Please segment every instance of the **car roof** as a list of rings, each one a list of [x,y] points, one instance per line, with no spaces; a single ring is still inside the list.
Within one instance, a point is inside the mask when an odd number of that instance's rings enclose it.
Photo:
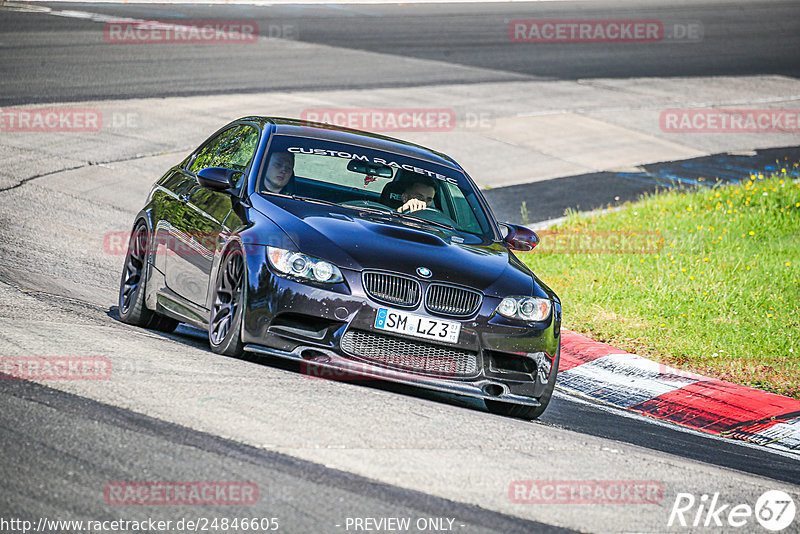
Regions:
[[[238,119],[258,123],[263,127],[270,123],[275,125],[275,134],[311,138],[360,146],[367,148],[381,150],[446,166],[463,172],[461,166],[448,156],[420,145],[394,138],[373,133],[329,124],[290,118],[257,116]]]

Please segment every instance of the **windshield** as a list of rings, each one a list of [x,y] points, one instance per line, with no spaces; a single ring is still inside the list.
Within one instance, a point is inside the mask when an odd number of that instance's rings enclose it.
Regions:
[[[359,146],[291,136],[276,135],[272,138],[257,186],[257,191],[262,194],[280,194],[337,205],[358,210],[378,211],[425,222],[430,225],[478,235],[492,240],[492,232],[488,216],[477,197],[478,193],[471,182],[460,172],[437,164]]]

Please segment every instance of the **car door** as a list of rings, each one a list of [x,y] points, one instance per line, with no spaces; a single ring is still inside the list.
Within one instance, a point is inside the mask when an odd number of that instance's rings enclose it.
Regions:
[[[172,289],[187,300],[204,307],[208,297],[210,275],[216,249],[228,236],[223,230],[223,223],[231,211],[233,199],[230,191],[224,192],[214,191],[199,185],[195,178],[192,188],[185,197],[185,210],[177,224],[182,254],[171,255],[172,263],[168,268],[173,270]],[[223,167],[243,171],[234,189],[234,194],[242,186],[246,172],[252,162],[258,143],[259,129],[253,125],[243,124],[228,129],[210,143],[208,151],[200,152],[187,169],[194,176],[198,171],[208,167]],[[170,286],[170,276],[166,282]]]
[[[152,215],[155,225],[153,229],[154,235],[155,252],[153,260],[154,266],[162,273],[167,273],[167,257],[173,250],[174,239],[173,224],[176,217],[180,217],[180,212],[185,209],[183,204],[178,200],[182,195],[188,195],[193,186],[194,177],[189,175],[182,167],[177,166],[169,170],[167,175],[159,181],[159,186],[154,189],[151,200],[152,210]]]
[[[203,219],[190,202],[191,196],[198,186],[195,173],[204,168],[215,166],[216,158],[222,144],[232,132],[234,126],[223,131],[202,145],[190,159],[186,168],[178,171],[179,176],[172,190],[175,196],[172,203],[173,207],[166,218],[168,235],[166,242],[165,280],[168,288],[178,295],[199,305],[203,305],[204,301],[197,299],[204,293],[206,285],[202,280],[203,266],[206,262],[202,256],[208,253],[201,243],[208,237],[202,234]]]

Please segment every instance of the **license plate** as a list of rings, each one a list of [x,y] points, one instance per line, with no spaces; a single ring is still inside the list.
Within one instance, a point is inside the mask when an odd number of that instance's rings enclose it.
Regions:
[[[377,329],[395,332],[430,340],[442,341],[452,343],[457,343],[461,325],[459,322],[447,321],[401,311],[384,308],[379,308],[374,325]]]

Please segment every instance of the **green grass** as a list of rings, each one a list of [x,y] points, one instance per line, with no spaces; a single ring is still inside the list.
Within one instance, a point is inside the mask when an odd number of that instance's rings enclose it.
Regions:
[[[613,211],[588,216],[571,213],[563,224],[541,233],[541,243],[535,251],[520,256],[562,299],[565,327],[672,366],[800,399],[800,182],[797,178],[798,163],[771,177],[752,176],[740,185],[655,193]]]

